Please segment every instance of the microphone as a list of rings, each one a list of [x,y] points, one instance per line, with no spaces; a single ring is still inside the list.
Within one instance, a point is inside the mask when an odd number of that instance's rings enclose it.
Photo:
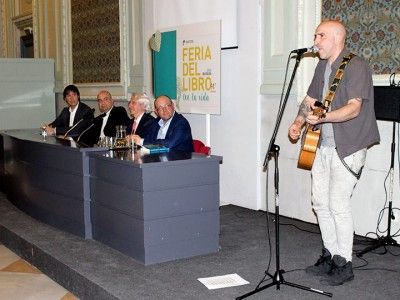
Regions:
[[[315,53],[319,51],[319,48],[317,46],[313,45],[313,46],[307,48],[303,48],[292,50],[291,53],[295,53],[300,54],[306,53],[308,52]]]
[[[78,136],[77,141],[78,143],[80,140],[80,139],[83,135],[85,133],[91,128],[94,126],[94,123],[93,123],[87,128]]]
[[[75,127],[88,117],[89,115],[94,113],[95,109],[93,108],[89,110],[91,111],[87,113],[74,125],[63,135],[63,139],[65,139],[67,137],[68,133],[72,131]]]

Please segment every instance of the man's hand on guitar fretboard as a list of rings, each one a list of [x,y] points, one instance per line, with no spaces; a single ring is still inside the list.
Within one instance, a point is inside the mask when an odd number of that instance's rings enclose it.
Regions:
[[[312,112],[307,116],[306,121],[309,125],[315,125],[323,122],[321,120],[325,118],[326,116],[326,109],[321,103],[321,106],[316,106],[312,107]]]
[[[318,116],[320,120],[321,119],[326,117],[326,110],[324,108],[318,107],[313,110],[313,115]]]
[[[327,106],[326,108],[321,102],[317,101],[315,101],[312,107],[312,114],[319,117],[319,119],[325,118],[327,110]]]

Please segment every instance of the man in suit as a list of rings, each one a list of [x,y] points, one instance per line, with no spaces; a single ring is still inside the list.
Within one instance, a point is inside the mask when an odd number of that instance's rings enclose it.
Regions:
[[[132,118],[128,124],[126,130],[127,134],[138,135],[145,138],[151,131],[154,125],[155,118],[150,114],[150,99],[146,94],[142,93],[136,93],[132,95],[128,105]],[[130,135],[127,139],[131,139]]]
[[[148,137],[141,138],[140,136],[136,135],[132,136],[136,143],[141,145],[146,144],[161,144],[171,149],[187,152],[193,152],[193,142],[190,125],[186,118],[176,112],[172,100],[166,94],[161,96],[157,97],[154,103],[155,111],[158,117],[152,130]]]
[[[129,122],[129,118],[127,112],[125,108],[120,106],[114,106],[114,101],[109,91],[103,90],[98,93],[97,98],[98,106],[101,114],[94,119],[90,129],[86,132],[81,135],[80,141],[84,141],[88,145],[97,143],[99,139],[106,136],[111,137],[116,137],[116,126],[121,125],[125,128]]]
[[[88,127],[93,119],[93,111],[90,107],[85,104],[80,102],[80,93],[78,89],[75,85],[68,85],[63,92],[63,98],[68,106],[64,108],[58,117],[54,121],[47,125],[45,124],[42,128],[50,135],[64,135],[72,137],[76,137]]]

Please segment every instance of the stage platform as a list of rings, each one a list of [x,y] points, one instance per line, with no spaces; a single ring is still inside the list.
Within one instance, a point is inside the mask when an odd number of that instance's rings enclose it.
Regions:
[[[44,273],[81,299],[203,299],[233,299],[250,291],[258,284],[268,266],[270,253],[268,244],[265,213],[230,205],[220,207],[221,227],[219,252],[146,266],[132,258],[96,241],[76,236],[51,227],[32,218],[16,208],[8,200],[4,194],[0,192],[0,242],[18,255],[37,267]],[[314,263],[320,252],[321,243],[318,226],[287,218],[281,217],[281,266],[286,271],[285,280],[333,293],[335,299],[396,299],[400,294],[398,275],[400,271],[400,262],[399,249],[390,247],[386,256],[369,253],[361,260],[354,256],[355,280],[338,287],[329,287],[321,285],[318,278],[305,274],[304,267]],[[326,299],[320,295],[282,285],[280,290],[270,288],[252,296],[251,300],[260,299]],[[251,283],[241,286],[209,290],[196,279],[200,278],[223,275],[236,273]],[[270,227],[273,246],[274,242],[273,218],[271,218]],[[273,251],[270,272],[275,272]],[[356,245],[359,250],[366,245]]]

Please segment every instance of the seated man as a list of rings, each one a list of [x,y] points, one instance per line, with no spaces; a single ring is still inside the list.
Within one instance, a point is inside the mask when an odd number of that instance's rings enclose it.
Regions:
[[[161,144],[171,149],[189,152],[193,152],[193,143],[190,125],[186,118],[176,112],[172,100],[167,96],[164,95],[157,97],[154,103],[155,111],[158,116],[152,130],[148,136],[143,138],[137,135],[133,135],[133,138],[137,144],[143,145],[144,144]]]
[[[138,135],[142,137],[147,137],[154,125],[155,118],[150,114],[150,99],[146,94],[142,93],[136,93],[132,95],[128,105],[130,112],[131,116],[133,117],[128,124],[126,130],[127,134]],[[130,136],[127,138],[130,139]]]
[[[90,107],[85,104],[80,102],[80,93],[78,89],[75,85],[68,85],[63,92],[63,98],[68,106],[63,109],[58,117],[51,123],[42,127],[49,135],[62,135],[74,137],[78,136],[82,132],[89,126],[93,119],[93,111]]]
[[[121,125],[125,127],[128,123],[130,119],[129,118],[126,109],[123,107],[118,106],[114,106],[114,101],[110,93],[105,90],[103,90],[98,93],[97,98],[98,106],[101,114],[94,119],[90,129],[86,132],[81,135],[79,140],[84,142],[89,145],[97,143],[99,139],[106,136],[111,137],[116,137],[116,126]]]

